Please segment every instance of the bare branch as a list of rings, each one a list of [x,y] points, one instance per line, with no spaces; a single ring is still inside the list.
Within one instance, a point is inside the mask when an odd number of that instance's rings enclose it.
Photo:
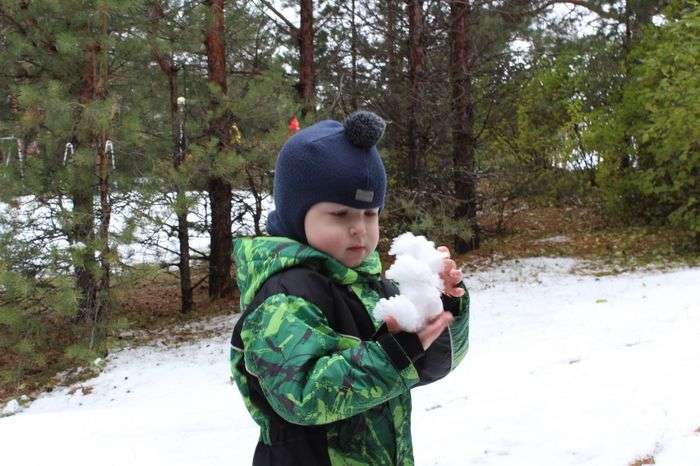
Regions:
[[[190,288],[192,290],[196,289],[197,287],[203,283],[203,282],[208,280],[208,275],[204,275],[202,279],[201,279]]]
[[[296,26],[272,5],[269,1],[265,0],[259,0],[262,4],[274,13],[274,15],[281,19],[285,23],[289,29],[291,34],[295,37],[298,33],[299,28]],[[275,20],[268,14],[273,21]]]
[[[534,9],[531,12],[535,14],[543,11],[548,8],[557,4],[569,4],[582,7],[596,14],[601,18],[614,20],[618,22],[623,22],[624,20],[619,14],[613,11],[606,11],[599,5],[587,0],[548,0],[538,5],[537,2],[533,2]]]

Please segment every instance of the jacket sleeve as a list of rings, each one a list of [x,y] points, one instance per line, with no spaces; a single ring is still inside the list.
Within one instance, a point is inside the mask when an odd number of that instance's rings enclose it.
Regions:
[[[242,328],[241,337],[244,344],[244,360],[247,371],[258,379],[264,394],[274,411],[288,422],[304,425],[326,424],[356,415],[403,393],[420,381],[414,363],[423,353],[419,340],[386,335],[376,341],[362,341],[355,337],[337,333],[330,328],[322,311],[315,305],[301,298],[284,294],[276,294],[267,298],[257,309],[247,316]]]
[[[453,322],[431,345],[425,352],[423,357],[416,361],[416,367],[421,381],[416,386],[425,385],[441,379],[458,366],[466,354],[468,349],[469,323],[469,294],[462,283],[460,287],[466,291],[462,297],[455,298],[444,295],[442,297],[444,310],[451,312],[455,318]]]

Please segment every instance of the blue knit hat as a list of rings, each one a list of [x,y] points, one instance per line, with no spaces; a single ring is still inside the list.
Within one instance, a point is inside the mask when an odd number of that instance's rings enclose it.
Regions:
[[[383,208],[386,189],[386,173],[376,145],[383,134],[385,127],[384,119],[371,112],[361,111],[349,115],[343,124],[332,120],[324,120],[300,131],[289,139],[282,148],[276,161],[273,190],[275,210],[268,215],[267,230],[270,235],[289,237],[305,243],[304,219],[309,209],[315,204],[321,202],[333,202],[359,209]]]

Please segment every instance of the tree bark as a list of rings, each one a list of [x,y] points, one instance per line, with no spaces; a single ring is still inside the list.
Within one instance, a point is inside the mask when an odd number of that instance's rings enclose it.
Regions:
[[[232,263],[231,257],[232,247],[231,214],[232,190],[231,182],[215,174],[210,176],[208,186],[211,208],[211,225],[210,229],[211,245],[209,268],[209,296],[213,299],[228,295],[234,290],[230,272]],[[222,98],[227,92],[224,32],[224,0],[210,0],[206,3],[210,6],[210,17],[205,40],[208,69],[208,82],[218,88]],[[231,148],[231,124],[233,120],[231,113],[220,111],[221,103],[217,97],[213,96],[210,103],[214,116],[208,129],[209,137],[218,139],[217,149],[220,153]]]
[[[456,235],[454,239],[454,245],[456,253],[463,253],[479,247],[480,233],[476,217],[476,182],[474,156],[475,148],[475,140],[473,132],[474,116],[474,107],[472,86],[469,65],[470,39],[470,8],[468,0],[450,0],[450,30],[451,52],[450,68],[452,92],[453,181],[458,204],[455,210],[455,218],[466,219],[471,229],[471,238],[466,240]]]
[[[297,39],[299,46],[300,57],[298,93],[302,103],[302,115],[303,117],[315,111],[314,59],[314,41],[313,18],[313,0],[300,0],[300,27],[297,33]]]
[[[426,173],[425,160],[425,139],[424,116],[425,82],[425,62],[423,5],[423,0],[407,0],[407,11],[409,22],[409,93],[408,97],[409,105],[407,119],[407,153],[408,157],[407,170],[409,174],[409,188],[415,189]]]

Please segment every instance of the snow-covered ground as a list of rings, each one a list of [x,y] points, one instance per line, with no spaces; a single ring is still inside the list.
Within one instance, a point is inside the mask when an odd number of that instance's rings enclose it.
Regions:
[[[650,454],[660,466],[700,466],[700,350],[700,268],[599,277],[567,273],[579,264],[570,259],[532,259],[505,264],[467,277],[472,299],[471,349],[463,364],[443,381],[414,390],[413,433],[416,465],[484,465],[505,466],[580,465],[625,466]],[[128,349],[110,356],[104,372],[70,395],[67,388],[41,397],[22,412],[0,419],[0,464],[69,466],[92,465],[250,465],[258,433],[229,377],[228,338],[234,319],[218,319],[209,322],[219,336],[176,347],[157,346]]]

